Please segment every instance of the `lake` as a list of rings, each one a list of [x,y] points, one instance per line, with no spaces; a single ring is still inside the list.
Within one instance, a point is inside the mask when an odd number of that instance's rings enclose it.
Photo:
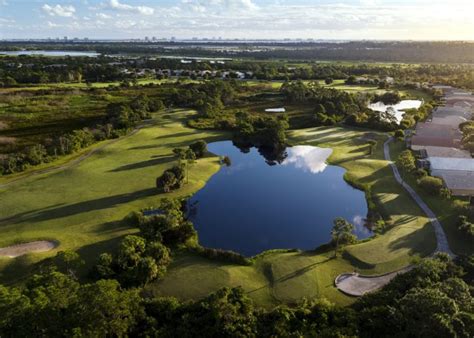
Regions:
[[[297,146],[285,149],[287,156],[281,163],[269,162],[254,147],[247,153],[243,153],[229,141],[208,144],[209,151],[217,155],[230,157],[232,162],[230,167],[223,166],[207,183],[204,188],[197,192],[190,200],[190,209],[189,216],[198,232],[200,244],[204,246],[235,251],[247,256],[251,256],[266,250],[295,248],[305,250],[313,249],[330,241],[330,234],[335,217],[343,217],[356,225],[356,235],[360,238],[366,238],[372,234],[364,225],[364,219],[367,214],[367,205],[364,193],[351,187],[343,180],[344,168],[325,164],[331,153],[332,149],[307,146]]]
[[[423,101],[419,100],[403,100],[398,103],[394,105],[386,105],[382,102],[378,102],[369,104],[368,108],[375,111],[381,112],[385,112],[393,109],[392,111],[396,118],[399,124],[403,118],[403,114],[405,113],[405,110],[412,109],[417,109],[421,107]]]
[[[72,51],[46,50],[48,51],[42,50],[24,50],[20,51],[0,51],[0,54],[9,55],[34,55],[53,56],[57,57],[58,56],[68,56],[75,57],[79,56],[84,57],[96,57],[100,55],[99,53],[94,52]]]

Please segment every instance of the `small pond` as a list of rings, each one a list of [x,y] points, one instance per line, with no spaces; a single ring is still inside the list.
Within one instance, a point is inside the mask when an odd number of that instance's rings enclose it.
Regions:
[[[94,52],[72,51],[47,50],[22,50],[20,51],[0,51],[0,56],[1,54],[8,55],[16,55],[14,56],[23,55],[34,55],[53,56],[57,57],[58,56],[77,56],[86,57],[84,56],[91,57],[96,57],[101,54]]]
[[[254,147],[246,153],[242,152],[229,141],[210,143],[208,148],[212,153],[222,156],[230,156],[232,164],[228,167],[224,166],[208,181],[205,187],[196,193],[190,200],[189,216],[198,231],[200,244],[209,247],[236,251],[247,256],[251,256],[266,250],[280,248],[284,249],[291,248],[310,250],[330,241],[330,234],[334,218],[343,217],[356,225],[356,235],[360,238],[366,238],[372,234],[364,225],[364,219],[367,214],[367,206],[364,193],[355,189],[345,182],[343,178],[345,170],[337,166],[327,165],[326,161],[333,150],[309,146],[297,146],[286,149],[286,156],[280,156],[278,162],[266,160]]]
[[[412,109],[417,109],[421,107],[423,101],[419,100],[403,100],[398,103],[394,105],[387,105],[382,102],[378,102],[369,104],[368,108],[375,111],[380,112],[386,112],[388,111],[395,115],[398,123],[400,123],[403,118],[403,114],[405,113],[405,110]]]

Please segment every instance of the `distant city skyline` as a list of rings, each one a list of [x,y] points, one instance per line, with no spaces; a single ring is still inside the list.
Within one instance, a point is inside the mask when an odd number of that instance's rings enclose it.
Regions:
[[[251,39],[298,39],[357,40],[366,39],[389,40],[474,40],[474,2],[470,0],[443,1],[437,0],[391,0],[387,1],[371,0],[312,1],[306,0],[157,0],[66,0],[62,1],[44,0],[0,0],[0,39],[35,39],[54,38],[124,39],[165,38],[190,39],[194,38]]]

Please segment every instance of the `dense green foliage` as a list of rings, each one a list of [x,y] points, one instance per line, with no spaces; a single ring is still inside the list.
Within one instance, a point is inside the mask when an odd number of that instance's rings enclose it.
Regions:
[[[59,272],[54,267],[32,277],[21,287],[10,287],[0,286],[0,307],[2,314],[0,321],[0,334],[7,336],[107,336],[113,336],[210,337],[263,337],[310,336],[333,337],[348,336],[363,337],[470,337],[474,333],[473,300],[470,287],[474,273],[474,257],[464,257],[453,263],[447,256],[440,255],[421,262],[410,271],[397,277],[388,285],[378,292],[361,297],[352,307],[337,307],[324,300],[305,301],[292,307],[282,306],[269,310],[257,309],[241,289],[224,288],[198,301],[182,303],[172,298],[150,298],[138,289],[123,289],[115,280],[102,280],[81,285],[74,277]]]
[[[407,149],[400,153],[400,154],[397,160],[397,165],[398,165],[406,172],[411,172],[415,170],[416,168],[416,160],[411,151]]]
[[[88,128],[78,129],[49,138],[43,142],[27,147],[21,151],[8,154],[0,158],[0,175],[6,175],[23,171],[32,166],[50,162],[61,156],[72,154],[90,146],[95,142],[118,137],[126,133],[127,130],[135,126],[141,121],[150,117],[150,112],[163,108],[163,103],[158,100],[150,100],[146,95],[141,95],[126,103],[110,103],[106,108],[107,115],[105,119],[99,124],[94,125]]]

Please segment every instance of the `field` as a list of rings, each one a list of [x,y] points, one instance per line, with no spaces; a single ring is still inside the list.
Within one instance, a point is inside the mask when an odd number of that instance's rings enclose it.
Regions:
[[[0,189],[2,208],[0,212],[0,247],[17,243],[43,239],[57,241],[61,245],[55,250],[47,253],[25,256],[15,259],[0,259],[0,282],[16,283],[33,271],[39,261],[65,249],[77,250],[91,267],[100,252],[113,250],[121,237],[137,231],[125,226],[121,220],[131,211],[157,205],[163,196],[154,187],[156,177],[177,161],[172,154],[172,148],[186,145],[198,139],[209,141],[228,138],[224,133],[193,130],[183,126],[191,112],[179,110],[171,113],[155,114],[153,121],[134,134],[115,141],[104,141],[72,156],[62,158],[53,165],[59,165],[99,147],[99,151],[83,161],[66,169],[29,177],[31,170],[15,176],[2,178],[0,184],[19,176],[23,179]],[[436,246],[434,233],[425,216],[408,195],[395,181],[387,162],[383,158],[382,145],[388,135],[365,130],[336,127],[320,127],[292,131],[289,136],[291,144],[304,144],[334,148],[329,163],[343,167],[347,170],[345,178],[348,182],[369,192],[368,199],[375,204],[386,218],[390,229],[386,233],[371,240],[347,247],[341,257],[334,258],[333,253],[322,250],[311,252],[295,252],[273,251],[257,256],[252,266],[240,266],[207,259],[183,251],[175,252],[173,262],[163,280],[148,286],[148,290],[156,295],[175,296],[184,299],[197,299],[224,286],[242,286],[259,306],[270,307],[284,303],[295,303],[302,299],[323,297],[342,305],[351,303],[354,299],[340,293],[334,286],[334,279],[338,274],[355,270],[368,274],[377,274],[392,271],[410,264],[415,257],[431,255]],[[12,99],[5,95],[0,117],[8,122],[14,121],[17,128],[8,132],[17,132],[23,128],[34,130],[31,126],[40,124],[38,136],[66,128],[64,123],[72,123],[71,128],[102,116],[105,105],[137,94],[132,90],[105,92],[88,95],[78,90],[67,95],[18,95],[17,102],[5,102]],[[190,183],[177,192],[165,196],[188,196],[196,192],[219,167],[217,158],[211,155],[193,165],[190,175]],[[440,214],[454,250],[458,252],[470,251],[455,232],[452,211],[443,212],[443,204],[428,198],[428,202]],[[254,113],[261,113],[265,108],[283,105],[279,97],[260,100],[242,107]],[[287,105],[290,119],[306,118],[312,114],[311,107]],[[350,91],[379,91],[375,86],[347,86],[339,80],[330,87]],[[250,86],[268,86],[269,91],[276,92],[282,82],[246,82]],[[378,141],[374,153],[370,155],[367,134]],[[402,150],[402,143],[392,145],[393,159]],[[34,141],[36,137],[18,133],[23,142]],[[405,96],[420,96],[419,91],[405,91]],[[51,100],[57,102],[51,106],[46,105]],[[23,111],[22,106],[35,111]],[[54,114],[59,109],[62,114]]]
[[[183,113],[178,112],[170,115],[156,117],[156,122],[141,129],[138,133],[122,139],[99,151],[77,166],[59,172],[26,178],[9,186],[0,189],[2,205],[0,212],[0,247],[36,239],[50,239],[60,242],[60,250],[68,249],[79,250],[90,264],[98,254],[113,247],[119,237],[135,230],[122,227],[118,222],[131,211],[150,206],[156,206],[162,196],[158,194],[155,185],[155,179],[168,167],[177,161],[172,155],[172,149],[192,142],[199,139],[211,140],[221,138],[223,134],[208,132],[200,132],[183,127],[181,118]],[[206,180],[219,168],[216,157],[209,157],[198,161],[191,169],[189,183],[177,193],[181,196],[189,195],[204,185]],[[32,267],[31,263],[36,262],[53,253],[26,256],[15,260],[5,259],[0,260],[1,282],[9,281],[22,276]]]
[[[269,307],[282,303],[294,303],[303,298],[325,297],[340,304],[348,304],[353,300],[334,289],[333,280],[338,274],[356,269],[369,274],[382,273],[403,267],[415,257],[429,255],[435,248],[434,234],[426,219],[404,191],[395,182],[386,161],[382,159],[382,145],[385,135],[377,133],[378,147],[373,155],[368,155],[368,145],[362,138],[367,132],[336,127],[321,127],[291,132],[291,141],[296,144],[308,144],[334,148],[330,161],[347,169],[346,180],[371,189],[374,198],[384,203],[385,214],[389,215],[392,229],[376,239],[348,247],[342,257],[334,258],[332,252],[270,252],[257,257],[254,265],[245,267],[211,261],[185,252],[178,252],[164,280],[150,286],[152,293],[189,298],[198,298],[223,286],[242,286],[259,305]],[[57,250],[71,249],[79,251],[90,265],[100,252],[113,249],[120,237],[137,231],[126,227],[120,222],[130,211],[156,205],[162,196],[154,189],[154,179],[166,168],[176,162],[171,154],[174,147],[186,145],[197,139],[215,140],[225,138],[221,133],[201,132],[186,128],[181,124],[187,113],[179,111],[172,114],[155,116],[155,122],[136,133],[106,147],[78,165],[63,171],[27,178],[0,190],[2,205],[0,212],[0,246],[40,239],[56,240],[61,244]],[[53,255],[55,251],[48,253],[24,256],[13,260],[7,259],[0,260],[1,282],[14,282],[29,273],[41,259]],[[211,156],[201,160],[191,170],[190,183],[177,193],[168,196],[187,196],[198,190],[219,167],[216,158]]]

